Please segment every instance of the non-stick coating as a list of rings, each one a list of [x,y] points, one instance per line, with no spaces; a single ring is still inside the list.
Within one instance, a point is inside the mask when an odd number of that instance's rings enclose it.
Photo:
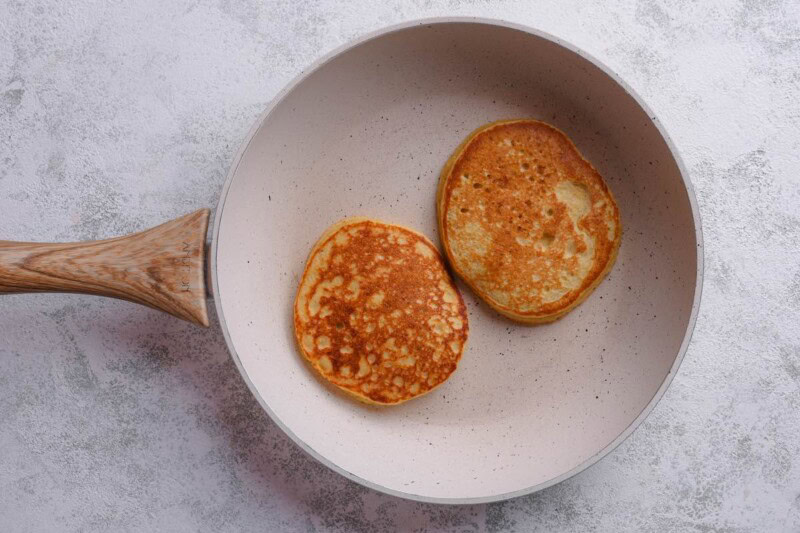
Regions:
[[[537,490],[583,469],[613,448],[644,418],[666,388],[684,353],[699,300],[702,259],[699,223],[694,198],[677,158],[656,119],[612,76],[564,43],[511,25],[464,19],[412,23],[385,30],[330,55],[291,84],[267,110],[235,162],[217,211],[212,269],[217,309],[231,350],[248,384],[272,418],[300,445],[330,467],[368,486],[410,498],[451,503],[489,501]],[[318,382],[297,354],[292,335],[291,306],[308,251],[326,227],[345,216],[362,215],[411,226],[438,242],[434,204],[438,173],[450,153],[469,132],[485,122],[517,116],[545,120],[564,130],[607,180],[619,203],[624,231],[619,257],[611,274],[583,305],[555,324],[539,326],[518,325],[498,316],[461,285],[469,310],[471,337],[459,368],[446,384],[425,397],[388,409],[360,405]]]

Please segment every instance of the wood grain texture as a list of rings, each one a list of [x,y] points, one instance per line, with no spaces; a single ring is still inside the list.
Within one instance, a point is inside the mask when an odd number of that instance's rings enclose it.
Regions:
[[[139,233],[105,240],[75,243],[32,243],[0,241],[0,293],[41,292],[73,292],[120,298],[161,310],[183,319],[205,326],[209,326],[206,301],[205,258],[205,242],[210,210],[203,209]]]

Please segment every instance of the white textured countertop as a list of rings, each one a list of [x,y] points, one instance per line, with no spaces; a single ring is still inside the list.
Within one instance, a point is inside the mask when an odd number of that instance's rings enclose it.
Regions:
[[[217,2],[92,2],[12,0],[0,3],[0,239],[62,241],[105,238],[143,229],[202,206],[214,207],[236,147],[268,100],[313,59],[362,33],[399,21],[437,15],[476,15],[506,19],[540,28],[584,48],[626,79],[656,112],[684,157],[699,199],[706,245],[706,274],[703,300],[694,337],[675,381],[647,421],[606,459],[578,476],[535,495],[497,504],[451,507],[413,503],[367,490],[333,473],[302,453],[261,411],[231,362],[217,325],[205,330],[130,303],[73,295],[0,296],[0,531],[585,531],[800,531],[800,4],[794,1],[690,2],[473,2],[462,0],[318,3],[221,0]]]

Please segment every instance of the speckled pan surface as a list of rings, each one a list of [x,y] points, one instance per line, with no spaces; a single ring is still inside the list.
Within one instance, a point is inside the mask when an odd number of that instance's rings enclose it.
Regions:
[[[681,171],[681,164],[656,120],[619,81],[584,56],[552,38],[513,25],[470,19],[441,19],[397,26],[374,34],[321,60],[283,91],[264,115],[235,161],[217,211],[212,267],[216,304],[228,344],[248,384],[275,421],[306,450],[332,468],[368,486],[408,498],[451,503],[490,501],[538,490],[583,469],[609,451],[635,428],[665,390],[686,348],[699,301],[702,267],[702,243],[694,196]],[[436,242],[435,192],[440,168],[463,137],[482,123],[515,116],[543,119],[565,131],[605,178],[618,201],[625,232],[615,268],[587,301],[557,323],[534,327],[515,324],[494,313],[461,285],[470,316],[470,341],[457,371],[446,384],[424,397],[390,409],[366,407],[333,393],[316,381],[295,351],[292,334],[292,300],[309,250],[321,232],[340,217],[363,215],[413,227]]]

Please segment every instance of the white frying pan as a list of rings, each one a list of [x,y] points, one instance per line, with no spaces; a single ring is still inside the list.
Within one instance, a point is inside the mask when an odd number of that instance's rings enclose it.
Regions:
[[[608,453],[636,428],[664,393],[685,353],[699,303],[702,275],[702,245],[698,209],[685,170],[668,136],[647,106],[610,70],[570,45],[540,32],[507,23],[473,19],[437,19],[402,24],[376,32],[329,54],[304,72],[279,94],[257,122],[236,157],[217,208],[208,269],[219,319],[231,353],[247,384],[272,419],[303,449],[344,476],[385,493],[429,502],[470,503],[493,501],[537,491],[579,472]],[[292,302],[308,251],[325,227],[346,216],[363,215],[414,227],[436,241],[435,194],[439,170],[455,147],[473,128],[493,120],[520,117],[540,118],[564,130],[606,178],[619,203],[625,235],[614,271],[584,303],[557,323],[538,326],[518,325],[498,316],[461,285],[470,314],[470,339],[459,368],[448,382],[427,396],[389,409],[363,406],[333,391],[315,378],[295,351],[292,332]],[[207,325],[203,262],[207,209],[138,235],[96,243],[56,245],[0,243],[0,291],[69,290],[128,298]]]

